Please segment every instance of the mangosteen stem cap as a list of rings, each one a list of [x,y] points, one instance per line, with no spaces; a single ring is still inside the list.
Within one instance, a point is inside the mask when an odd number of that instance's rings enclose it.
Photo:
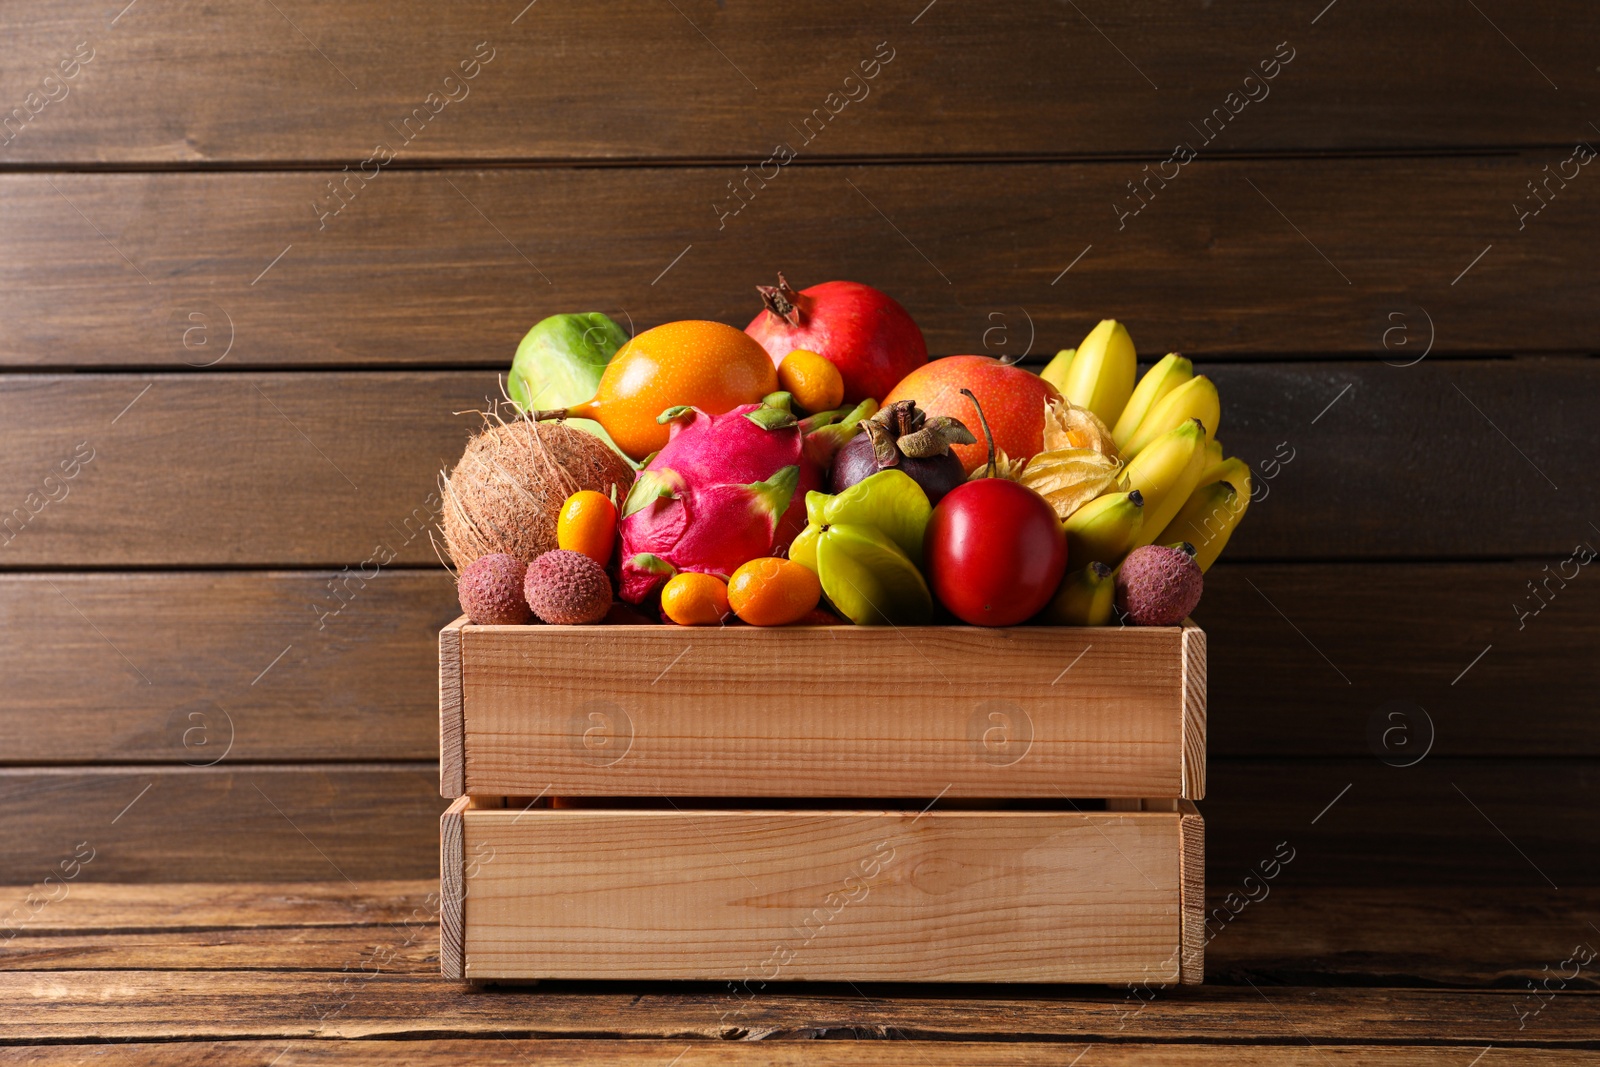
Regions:
[[[878,468],[883,469],[897,465],[901,456],[918,459],[948,455],[952,444],[973,444],[976,440],[960,420],[947,416],[928,417],[913,400],[900,400],[883,408],[863,425],[872,438]]]

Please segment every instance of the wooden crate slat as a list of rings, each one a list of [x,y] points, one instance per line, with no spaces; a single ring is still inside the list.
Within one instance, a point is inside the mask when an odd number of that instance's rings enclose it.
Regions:
[[[465,888],[464,881],[466,875],[463,814],[470,804],[465,797],[454,801],[439,817],[440,834],[439,949],[440,971],[443,977],[458,980],[464,977]]]
[[[462,796],[466,792],[465,773],[465,756],[466,736],[462,713],[462,694],[461,629],[467,617],[461,616],[439,632],[439,727],[440,793],[442,797],[451,798]]]
[[[1205,631],[1191,620],[1186,620],[1181,639],[1183,699],[1182,752],[1183,790],[1177,795],[1191,799],[1201,799],[1205,793],[1207,743],[1207,639]]]
[[[1181,855],[1180,864],[1182,884],[1181,903],[1182,908],[1181,925],[1180,966],[1181,984],[1198,985],[1204,981],[1207,934],[1205,927],[1206,894],[1205,823],[1192,801],[1180,801],[1177,806],[1180,814]]]
[[[1182,842],[1178,814],[1057,811],[704,810],[673,805],[650,809],[470,809],[463,811],[465,852],[474,866],[466,878],[465,974],[469,978],[590,978],[750,980],[1079,981],[1175,981],[1179,971]]]
[[[691,796],[1020,797],[1185,795],[1185,758],[1196,746],[1186,730],[1203,729],[1203,695],[1184,685],[1183,628],[1124,629],[919,627],[725,628],[467,627],[460,631],[465,771],[443,763],[441,781],[461,781],[474,796]],[[826,683],[806,682],[826,663]]]

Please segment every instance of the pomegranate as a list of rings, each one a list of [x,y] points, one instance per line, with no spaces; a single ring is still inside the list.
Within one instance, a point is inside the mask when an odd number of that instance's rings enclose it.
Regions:
[[[838,368],[844,381],[846,405],[871,397],[880,401],[903,377],[928,361],[926,342],[917,324],[898,302],[875,288],[856,282],[830,281],[795,292],[780,272],[777,286],[757,286],[766,307],[744,331],[761,344],[776,365],[795,349],[807,349],[823,356]]]

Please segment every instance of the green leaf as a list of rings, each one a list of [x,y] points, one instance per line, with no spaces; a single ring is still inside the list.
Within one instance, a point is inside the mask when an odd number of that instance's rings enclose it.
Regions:
[[[783,468],[765,481],[753,483],[747,486],[754,496],[756,506],[769,516],[774,528],[787,510],[798,483],[799,465],[791,465]]]
[[[747,413],[743,416],[765,430],[772,431],[797,426],[799,421],[796,416],[785,408],[763,406]],[[786,396],[788,394],[773,394]]]
[[[630,558],[630,565],[651,574],[671,576],[677,573],[677,569],[667,561],[652,553],[639,553]]]
[[[623,519],[663,498],[676,498],[683,483],[679,475],[668,467],[652,470],[644,470],[639,473],[625,500],[622,512]]]

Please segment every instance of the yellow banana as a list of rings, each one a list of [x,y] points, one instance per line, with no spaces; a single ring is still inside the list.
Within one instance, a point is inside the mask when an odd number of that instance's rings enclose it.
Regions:
[[[1223,446],[1214,436],[1207,444],[1207,453],[1206,466],[1207,470],[1220,464],[1223,460],[1224,455]],[[1204,484],[1205,479],[1203,474],[1202,480]]]
[[[1174,389],[1193,378],[1193,362],[1176,353],[1171,353],[1151,367],[1139,381],[1113,428],[1113,437],[1119,448],[1124,448],[1136,431],[1139,424],[1154,405]]]
[[[1165,432],[1192,419],[1197,419],[1204,425],[1207,442],[1214,437],[1220,417],[1220,400],[1214,383],[1204,376],[1196,376],[1171,391],[1153,406],[1123,447],[1125,457],[1132,458]]]
[[[1115,567],[1135,545],[1143,523],[1144,505],[1142,494],[1135,490],[1102,495],[1079,508],[1065,521],[1069,564],[1099,562]]]
[[[1129,488],[1140,491],[1144,499],[1144,519],[1134,547],[1153,543],[1180,509],[1198,484],[1204,467],[1206,437],[1204,427],[1198,419],[1190,419],[1155,439],[1128,464],[1125,474]]]
[[[1039,376],[1055,387],[1059,391],[1064,392],[1067,373],[1074,358],[1077,349],[1062,349],[1041,371]]]
[[[1040,619],[1047,624],[1071,626],[1099,626],[1108,624],[1112,617],[1115,588],[1112,568],[1103,563],[1095,561],[1080,569],[1067,574],[1054,597],[1044,610]]]
[[[1064,397],[1076,405],[1090,410],[1108,426],[1115,424],[1131,395],[1137,370],[1137,356],[1127,329],[1115,320],[1107,319],[1100,322],[1077,348],[1064,376],[1065,385],[1059,388]]]
[[[1249,503],[1248,497],[1240,494],[1228,480],[1218,480],[1199,486],[1156,540],[1169,544],[1177,539],[1195,545],[1194,557],[1203,573],[1213,564],[1246,511]]]
[[[1208,463],[1197,485],[1208,485],[1219,480],[1227,480],[1246,501],[1252,499],[1252,486],[1250,468],[1243,460],[1237,457],[1231,457],[1219,463]]]

